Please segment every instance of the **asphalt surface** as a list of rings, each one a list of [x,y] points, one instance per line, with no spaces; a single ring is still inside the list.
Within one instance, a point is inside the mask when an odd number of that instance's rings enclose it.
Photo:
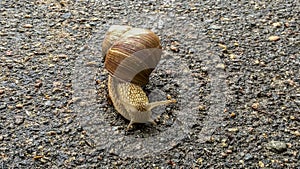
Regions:
[[[271,1],[267,2],[255,1],[200,1],[131,1],[119,2],[52,0],[40,1],[16,1],[0,0],[0,164],[0,168],[300,168],[300,86],[300,59],[299,44],[300,6],[298,1]],[[161,62],[151,76],[149,84],[144,88],[150,99],[159,100],[169,97],[177,99],[178,103],[156,110],[158,126],[138,124],[130,131],[126,131],[127,121],[116,113],[107,95],[107,72],[104,68],[101,50],[101,43],[108,28],[115,24],[147,28],[155,32],[161,39],[164,53]]]

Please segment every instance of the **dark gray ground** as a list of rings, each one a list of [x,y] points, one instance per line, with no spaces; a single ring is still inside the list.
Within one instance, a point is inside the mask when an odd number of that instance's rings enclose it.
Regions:
[[[113,2],[53,0],[37,1],[18,1],[0,0],[0,114],[0,168],[72,168],[76,167],[89,168],[95,167],[140,168],[294,168],[300,168],[300,112],[299,41],[300,9],[298,1],[245,2],[241,1],[216,2],[212,1],[198,2],[194,1],[186,2],[169,1],[161,2],[152,1],[142,2]],[[150,28],[160,36],[165,54],[164,57],[170,56],[178,62],[187,64],[188,72],[192,72],[197,88],[199,107],[195,118],[197,123],[190,126],[189,133],[175,144],[172,149],[156,153],[148,152],[145,157],[139,158],[131,154],[127,157],[97,145],[100,139],[82,124],[82,112],[77,112],[74,88],[74,74],[77,62],[83,55],[84,45],[97,52],[87,62],[96,67],[94,83],[89,85],[97,89],[97,93],[91,93],[96,96],[94,112],[104,114],[107,123],[120,133],[120,137],[153,137],[163,131],[175,126],[176,113],[171,113],[182,110],[181,103],[185,101],[180,94],[181,89],[171,68],[172,62],[164,63],[153,74],[146,88],[148,93],[157,87],[179,101],[178,105],[169,106],[154,130],[151,126],[137,125],[132,131],[124,132],[128,122],[116,113],[107,97],[107,72],[103,70],[100,45],[104,34],[111,24],[128,24],[133,26]],[[203,53],[210,53],[221,60],[219,68],[225,70],[227,87],[224,110],[218,112],[222,120],[208,141],[203,142],[199,135],[211,107],[211,101],[206,100],[212,92],[209,73],[202,57]],[[91,127],[102,133],[101,125]]]

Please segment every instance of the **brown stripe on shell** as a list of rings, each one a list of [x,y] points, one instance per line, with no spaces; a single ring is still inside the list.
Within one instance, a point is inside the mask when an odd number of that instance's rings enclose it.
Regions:
[[[149,77],[151,73],[159,62],[162,53],[160,43],[158,36],[151,31],[146,29],[136,28],[131,28],[130,30],[124,31],[126,29],[121,29],[122,35],[117,30],[113,30],[116,32],[110,32],[105,39],[107,39],[107,43],[111,43],[113,41],[108,39],[110,35],[113,39],[117,39],[115,35],[121,36],[118,40],[114,42],[107,52],[105,60],[105,67],[109,72],[112,75],[116,77],[125,81],[134,83],[140,85],[144,85],[149,82]],[[102,46],[108,46],[107,44]]]

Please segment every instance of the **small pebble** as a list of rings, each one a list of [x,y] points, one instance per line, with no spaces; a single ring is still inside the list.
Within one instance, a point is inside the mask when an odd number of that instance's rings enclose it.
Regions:
[[[227,50],[227,46],[222,44],[218,44],[220,48],[224,49],[222,50]]]
[[[236,128],[228,128],[227,130],[230,132],[236,132],[240,129]]]
[[[99,64],[97,62],[93,61],[89,62],[88,61],[85,65],[85,66],[90,67],[97,66]]]
[[[199,110],[203,111],[206,110],[206,106],[204,105],[200,105],[199,108]]]
[[[37,155],[32,158],[34,159],[37,160],[35,159],[40,159],[44,157],[43,155]]]
[[[40,88],[42,85],[42,81],[40,80],[36,80],[35,84],[33,85],[37,88]]]
[[[230,112],[230,117],[232,118],[236,117],[236,115],[233,111],[231,114]]]
[[[176,41],[175,41],[171,42],[171,44],[170,49],[175,52],[179,52],[178,46],[181,45]]]
[[[23,108],[23,104],[18,104],[17,103],[16,108],[20,109]]]
[[[279,141],[270,141],[266,146],[266,148],[272,151],[277,153],[281,153],[287,150],[287,144],[283,142]]]
[[[296,132],[291,132],[291,134],[294,134],[296,136],[300,136],[300,132],[298,131],[294,131]]]
[[[216,68],[223,69],[224,70],[225,69],[225,65],[221,63],[220,63],[216,65]]]
[[[232,154],[232,150],[229,149],[227,150],[226,151],[227,154]]]
[[[223,158],[225,158],[229,155],[227,153],[223,152],[220,154]]]
[[[277,22],[272,24],[274,28],[275,27],[280,27],[282,25],[281,22]]]
[[[53,103],[49,100],[47,100],[45,103],[46,106],[49,106]]]
[[[246,154],[244,158],[245,161],[248,161],[253,159],[253,156],[250,154]]]
[[[251,107],[255,110],[257,110],[259,106],[259,103],[253,103]]]
[[[228,144],[226,142],[222,142],[221,145],[223,147],[228,147]]]
[[[22,116],[15,116],[15,121],[14,121],[16,125],[19,125],[23,123],[24,121],[24,117]]]
[[[69,12],[66,13],[61,16],[65,19],[67,19],[71,17],[71,13]]]
[[[278,36],[270,36],[268,39],[271,41],[276,41],[280,39],[280,37]]]
[[[229,56],[231,60],[232,58],[232,60],[237,58],[235,54],[230,54]]]
[[[3,103],[5,104],[1,104],[0,106],[0,110],[5,109],[7,106],[7,104]]]
[[[22,26],[25,28],[32,28],[34,26],[30,24],[26,24]]]
[[[197,159],[197,164],[200,164],[200,166],[203,162],[203,157],[202,159],[201,157]]]
[[[263,162],[261,161],[258,162],[259,167],[264,168],[265,166]]]
[[[58,134],[54,131],[49,131],[47,134],[50,136],[51,136]]]
[[[170,48],[172,51],[176,52],[180,51],[179,50],[176,46],[172,45],[171,44]]]
[[[291,120],[295,120],[296,119],[294,115],[293,117],[291,114],[290,118]]]
[[[219,30],[222,29],[222,26],[216,25],[212,25],[208,28],[215,30]]]

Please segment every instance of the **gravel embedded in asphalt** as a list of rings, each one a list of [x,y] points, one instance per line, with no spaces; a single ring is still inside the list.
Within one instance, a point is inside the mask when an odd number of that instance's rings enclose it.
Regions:
[[[0,168],[73,168],[77,167],[88,168],[96,167],[119,168],[279,168],[298,168],[300,164],[300,146],[299,137],[300,127],[299,104],[300,90],[299,23],[300,7],[297,1],[246,2],[236,1],[207,1],[203,2],[191,1],[127,1],[123,2],[77,1],[62,0],[58,1],[15,1],[0,0],[0,132]],[[107,96],[107,73],[104,69],[100,46],[105,32],[113,24],[129,25],[152,29],[161,39],[164,52],[163,60],[151,76],[150,83],[144,88],[148,94],[157,89],[178,100],[179,104],[165,107],[156,127],[139,124],[131,131],[125,132],[128,121],[117,114]],[[96,134],[112,134],[113,141],[131,138],[140,139],[150,139],[179,125],[176,121],[179,117],[176,112],[182,112],[186,95],[182,95],[184,85],[176,78],[180,75],[174,65],[184,65],[182,70],[188,72],[191,76],[196,90],[187,95],[196,96],[197,107],[185,113],[196,112],[184,122],[188,127],[188,133],[172,143],[159,146],[172,147],[167,150],[150,151],[145,154],[141,146],[142,157],[136,157],[132,151],[128,156],[116,149],[97,146],[107,138],[98,138]],[[216,69],[227,74],[224,83],[226,88],[224,104],[225,108],[217,112],[223,119],[212,124],[217,126],[209,139],[204,141],[201,135],[214,105],[212,94],[216,86],[210,83],[214,79],[214,74],[209,67],[210,63],[205,59],[213,56],[221,61],[216,62]],[[80,76],[80,71],[76,73],[76,66],[86,64],[96,75],[87,86],[96,89],[91,91],[94,98],[79,97],[74,89],[74,77]],[[111,131],[101,129],[101,123],[91,117],[91,127],[83,123],[83,117],[96,113],[102,114],[107,123],[111,126]],[[89,114],[79,114],[75,106],[86,106]],[[84,56],[84,64],[80,59],[84,53],[95,57]]]

